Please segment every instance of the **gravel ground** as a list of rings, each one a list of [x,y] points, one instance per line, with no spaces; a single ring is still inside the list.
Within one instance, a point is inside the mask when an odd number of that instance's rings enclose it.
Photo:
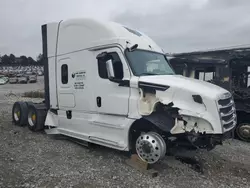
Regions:
[[[167,157],[157,168],[159,171],[159,177],[153,178],[139,172],[124,163],[127,158],[126,154],[115,150],[97,146],[88,148],[66,140],[59,140],[42,133],[33,133],[26,127],[19,127],[11,124],[11,105],[7,104],[1,111],[0,130],[0,187],[78,187],[157,187],[161,188],[166,187],[186,187],[188,186],[196,188],[204,187],[208,188],[221,187],[250,187],[250,162],[249,158],[250,148],[250,144],[235,140],[228,141],[223,145],[210,152],[203,151],[199,152],[199,156],[204,162],[204,174],[201,174],[191,169],[189,165],[180,162],[171,157]]]
[[[188,165],[180,162],[172,157],[167,157],[156,167],[159,172],[159,177],[152,178],[147,175],[141,173],[125,164],[127,158],[126,153],[98,146],[88,148],[66,140],[59,140],[49,136],[44,133],[33,133],[26,127],[20,127],[16,126],[11,123],[11,110],[13,101],[18,100],[31,100],[29,99],[24,99],[19,96],[12,95],[11,98],[4,98],[5,103],[0,104],[0,188],[27,187],[58,187],[73,187],[77,188],[84,187],[127,187],[180,188],[188,187],[197,188],[204,188],[242,187],[250,187],[250,161],[249,157],[250,151],[250,144],[235,140],[230,140],[224,143],[224,145],[216,147],[212,152],[200,151],[197,155],[203,160],[204,168],[204,175],[195,171]],[[36,102],[37,98],[32,100]]]

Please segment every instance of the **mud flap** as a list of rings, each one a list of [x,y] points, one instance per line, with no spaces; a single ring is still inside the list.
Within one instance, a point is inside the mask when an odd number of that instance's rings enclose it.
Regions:
[[[163,131],[168,132],[173,128],[175,123],[174,118],[171,117],[166,114],[155,112],[154,112],[148,116],[143,116],[143,119],[147,120],[155,125],[160,129]]]

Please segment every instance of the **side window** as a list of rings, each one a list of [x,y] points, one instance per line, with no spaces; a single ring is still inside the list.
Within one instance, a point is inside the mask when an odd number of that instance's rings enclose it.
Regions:
[[[104,79],[107,79],[108,77],[108,75],[106,67],[106,63],[104,62],[107,62],[103,59],[98,59],[98,72],[100,77]]]
[[[68,65],[67,64],[63,64],[61,67],[61,80],[62,84],[67,84],[68,82]]]
[[[203,70],[205,69],[201,70],[196,70],[195,74],[195,78],[200,80],[209,81],[214,79],[215,77],[215,70],[211,68],[206,68],[208,69]]]
[[[123,70],[123,66],[119,56],[116,52],[110,52],[112,53],[108,53],[108,58],[102,59],[98,59],[98,72],[100,77],[104,79],[108,79],[108,75],[106,67],[106,61],[110,60],[111,59],[112,61],[114,70],[115,78],[119,79],[123,79],[124,75]]]

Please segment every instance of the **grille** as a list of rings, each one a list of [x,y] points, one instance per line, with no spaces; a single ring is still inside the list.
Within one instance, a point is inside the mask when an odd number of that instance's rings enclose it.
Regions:
[[[222,108],[220,109],[220,113],[227,114],[232,110],[232,106],[228,106],[230,107]]]
[[[234,113],[231,114],[227,116],[222,117],[224,116],[221,117],[222,120],[227,122],[234,118]]]
[[[225,106],[226,105],[230,103],[232,98],[231,97],[226,99],[221,99],[218,101],[219,105]]]
[[[224,123],[224,128],[227,129],[229,129],[235,125],[233,121],[231,123],[225,124]]]
[[[222,121],[223,128],[226,130],[231,128],[235,126],[236,124],[236,112],[234,102],[232,97],[231,95],[226,98],[218,100],[220,116]]]

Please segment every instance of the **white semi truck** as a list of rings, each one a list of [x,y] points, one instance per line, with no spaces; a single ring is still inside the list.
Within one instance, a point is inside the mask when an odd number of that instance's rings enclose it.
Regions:
[[[155,163],[164,157],[168,149],[178,146],[192,146],[196,148],[202,148],[211,149],[215,146],[222,143],[224,139],[229,138],[236,124],[236,116],[233,98],[229,92],[219,87],[209,83],[176,75],[165,57],[163,50],[151,39],[143,33],[114,22],[105,22],[87,18],[81,18],[46,24],[42,26],[43,52],[44,59],[45,99],[43,103],[37,104],[30,102],[16,102],[13,106],[12,113],[14,124],[22,126],[27,125],[33,131],[45,130],[46,134],[59,134],[84,141],[101,145],[119,150],[130,151],[137,154],[143,160],[149,163]]]

